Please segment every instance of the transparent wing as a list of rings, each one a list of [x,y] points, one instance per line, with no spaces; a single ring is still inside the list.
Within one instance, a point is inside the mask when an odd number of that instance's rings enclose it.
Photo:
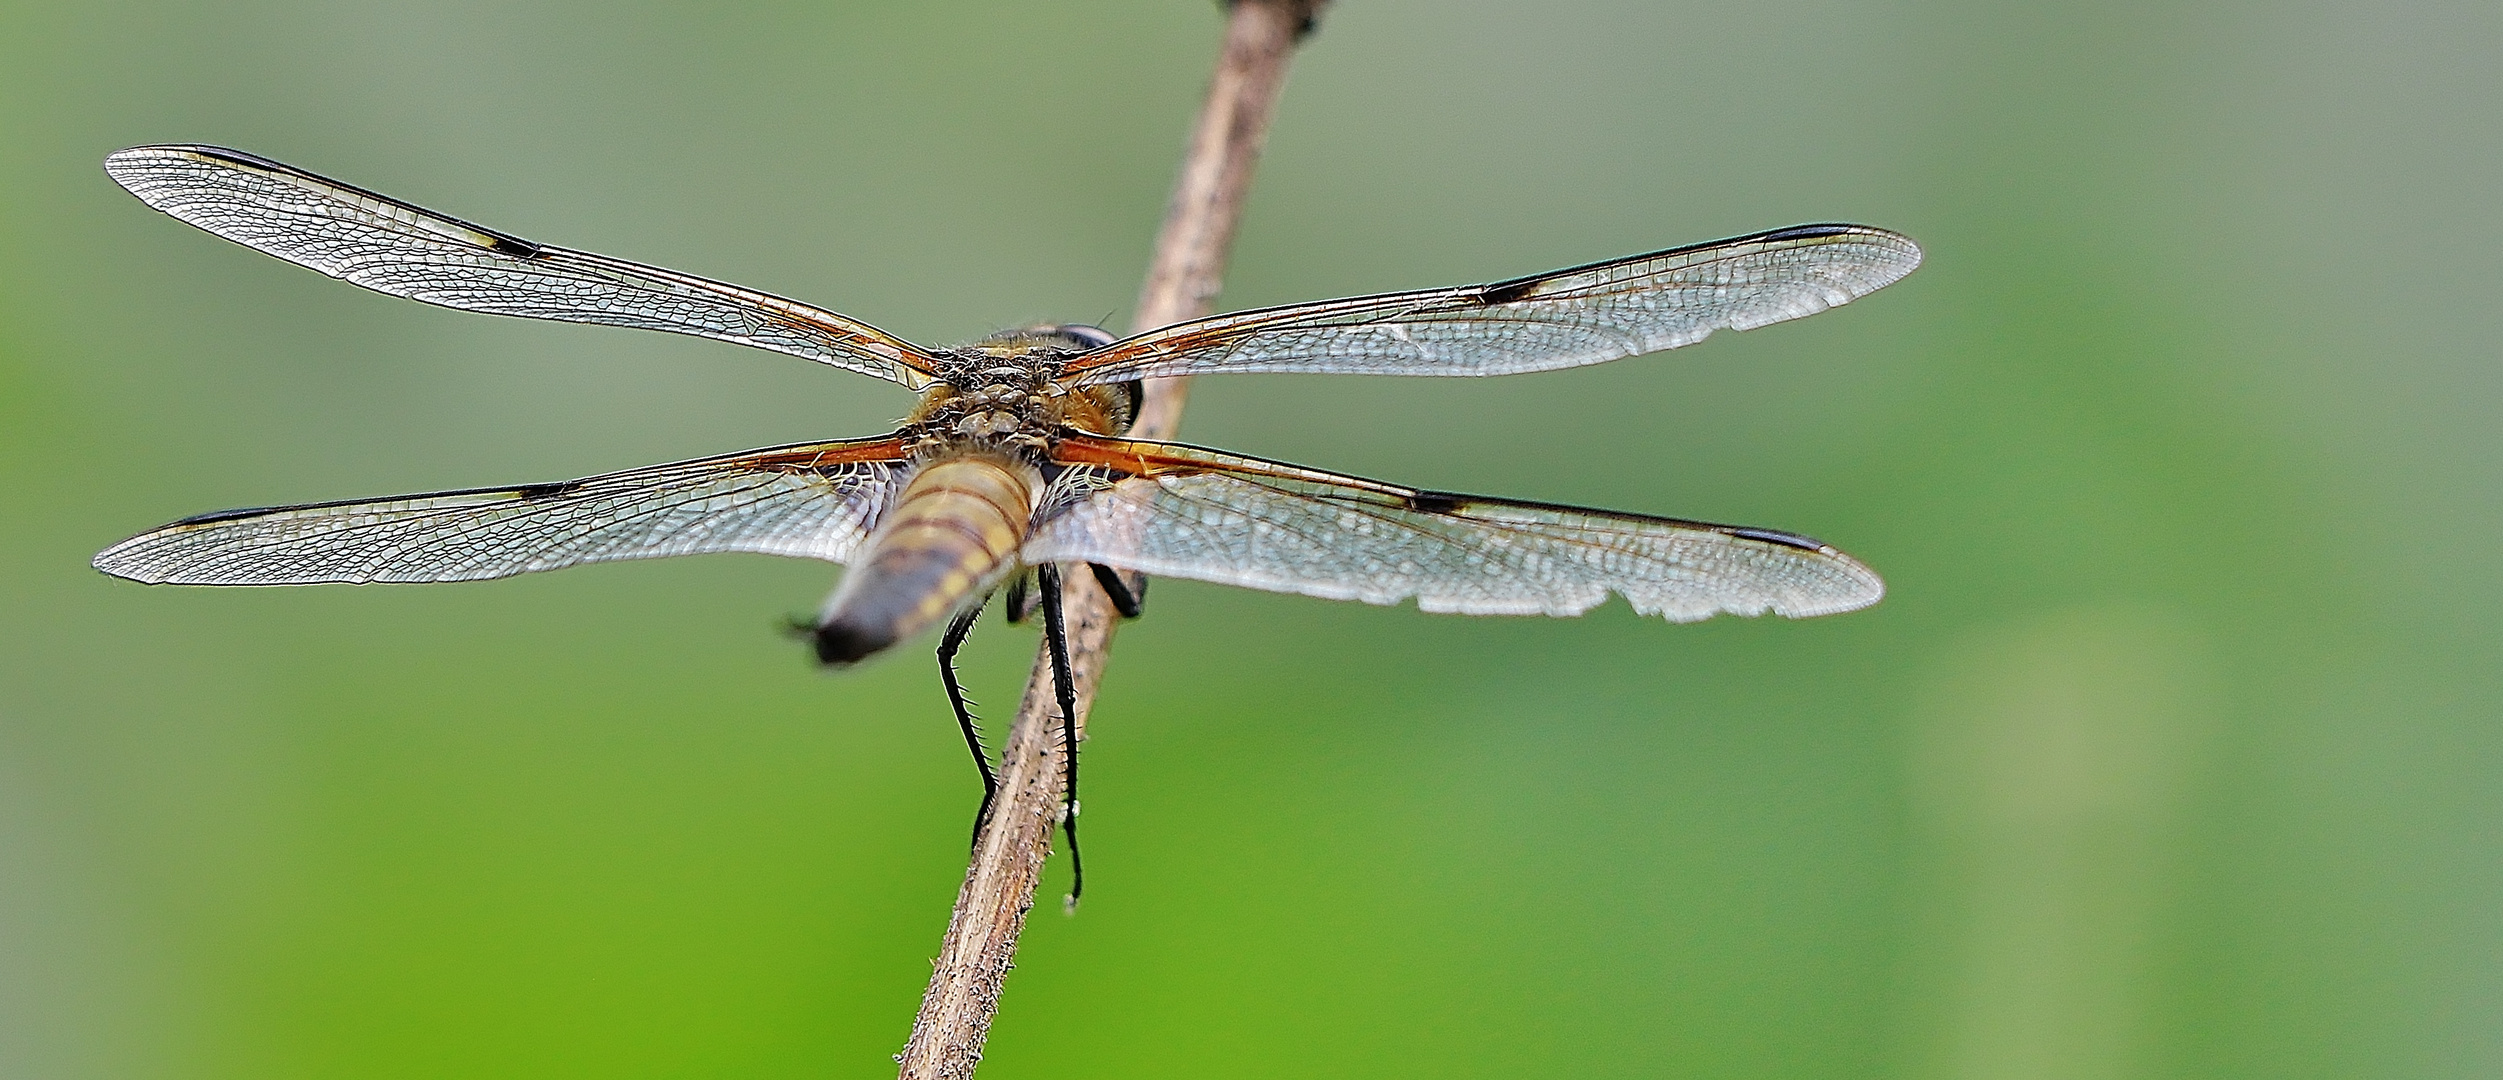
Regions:
[[[918,387],[932,368],[924,350],[869,325],[794,301],[674,271],[523,240],[239,151],[211,146],[168,145],[131,148],[109,155],[104,166],[111,177],[149,205],[205,231],[376,291],[454,308],[505,315],[676,332],[764,348]]]
[[[1494,284],[1371,296],[1235,313],[1177,325],[1118,341],[1070,361],[1062,378],[1077,384],[1100,384],[1147,377],[1242,372],[1282,372],[1454,376],[1496,375],[1588,365],[1696,343],[1718,329],[1749,329],[1825,311],[1893,283],[1917,268],[1922,251],[1907,237],[1863,225],[1826,224],[1802,226],[1568,269]]]
[[[114,545],[96,556],[92,565],[108,574],[152,584],[243,585],[454,581],[488,579],[591,562],[735,551],[846,561],[891,498],[903,465],[901,440],[890,438],[796,445],[640,469],[563,483],[223,512],[185,519]]]
[[[1814,616],[1868,607],[1884,594],[1878,575],[1848,556],[1813,539],[1774,531],[1416,490],[1185,446],[1089,437],[1062,441],[1065,498],[1048,511],[1020,552],[1026,563],[1093,562],[1142,572],[1384,605],[1414,596],[1423,610],[1477,614],[1578,614],[1619,593],[1639,612],[1683,622],[1720,614]]]

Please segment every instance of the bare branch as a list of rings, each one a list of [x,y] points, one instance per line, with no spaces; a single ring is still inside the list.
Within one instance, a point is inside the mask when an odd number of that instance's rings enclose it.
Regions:
[[[912,1034],[898,1060],[906,1080],[972,1077],[1039,880],[1061,801],[1060,730],[1048,653],[1039,654],[1003,754],[998,801],[974,852]],[[1312,29],[1326,0],[1232,0],[1224,46],[1189,145],[1139,302],[1134,332],[1208,315],[1259,153],[1295,47]],[[1063,599],[1079,732],[1101,679],[1117,618],[1090,574],[1063,575]],[[1185,378],[1150,380],[1132,435],[1153,440],[1175,437],[1186,398]]]

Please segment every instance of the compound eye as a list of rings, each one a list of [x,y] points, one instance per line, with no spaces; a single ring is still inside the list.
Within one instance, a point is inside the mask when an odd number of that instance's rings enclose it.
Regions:
[[[1067,339],[1084,349],[1095,349],[1111,343],[1116,339],[1112,334],[1101,328],[1086,324],[1058,324],[1041,328],[1044,332]]]

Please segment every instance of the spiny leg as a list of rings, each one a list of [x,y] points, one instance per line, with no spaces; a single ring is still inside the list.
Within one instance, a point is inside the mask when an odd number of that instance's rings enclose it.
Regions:
[[[1125,619],[1137,619],[1143,612],[1143,603],[1148,579],[1145,574],[1138,575],[1135,590],[1119,571],[1099,563],[1088,563],[1093,575],[1118,613]]]
[[[988,597],[960,612],[949,624],[937,649],[937,657],[945,690],[982,780],[983,795],[973,826],[972,843],[978,847],[981,831],[995,800],[998,781],[980,737],[979,729],[955,672],[954,660],[961,645],[972,629]]]
[[[1075,718],[1075,696],[1064,621],[1060,575],[1056,565],[1046,564],[1038,568],[1038,588],[1045,619],[1045,635],[1052,664],[1058,704],[1061,710],[1065,773],[1063,826],[1068,843],[1073,877],[1072,888],[1064,903],[1073,911],[1083,891],[1083,872],[1077,833],[1079,809],[1077,781],[1078,739]]]

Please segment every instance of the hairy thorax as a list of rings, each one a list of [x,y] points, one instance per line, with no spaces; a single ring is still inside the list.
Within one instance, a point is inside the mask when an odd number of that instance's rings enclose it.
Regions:
[[[1136,406],[1136,384],[1066,389],[1053,382],[1069,359],[1110,337],[1091,327],[1047,326],[1004,332],[960,348],[939,353],[938,377],[905,424],[916,457],[926,460],[964,454],[1001,455],[1040,466],[1053,439],[1070,429],[1105,435],[1117,434],[1127,427]]]

